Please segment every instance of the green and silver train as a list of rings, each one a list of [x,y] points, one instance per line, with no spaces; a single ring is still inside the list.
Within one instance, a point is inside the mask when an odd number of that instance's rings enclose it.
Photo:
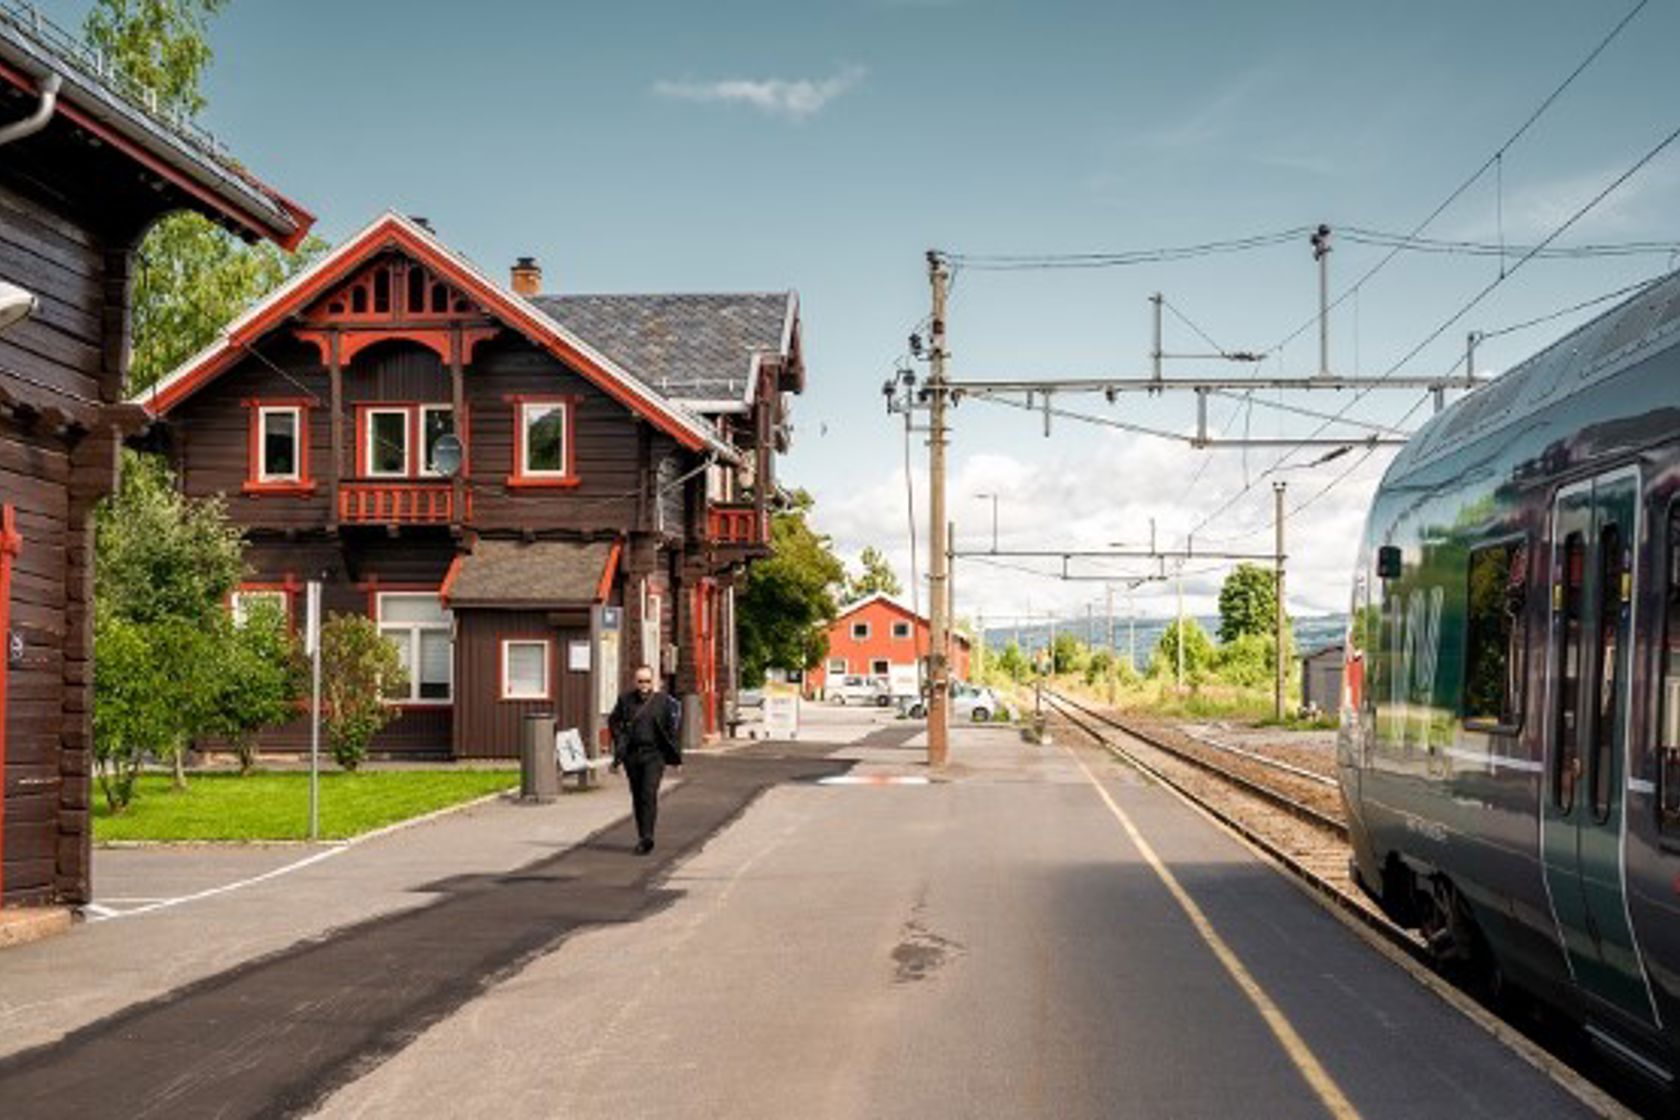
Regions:
[[[1395,458],[1372,502],[1353,583],[1337,762],[1359,881],[1397,921],[1420,928],[1439,960],[1529,993],[1578,1020],[1597,1041],[1664,1082],[1680,1071],[1680,272],[1654,283],[1433,418]]]

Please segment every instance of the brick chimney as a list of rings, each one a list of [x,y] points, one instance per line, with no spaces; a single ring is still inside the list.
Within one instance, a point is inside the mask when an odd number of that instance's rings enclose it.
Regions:
[[[523,297],[530,297],[540,293],[542,282],[542,271],[535,258],[526,256],[518,258],[510,270],[511,286],[515,293]]]

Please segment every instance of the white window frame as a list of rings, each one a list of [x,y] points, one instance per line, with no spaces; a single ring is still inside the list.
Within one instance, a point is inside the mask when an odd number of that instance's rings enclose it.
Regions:
[[[850,632],[852,641],[868,641],[871,635],[871,628],[870,623],[866,621],[852,623]]]
[[[847,658],[828,658],[826,670],[830,677],[845,677],[848,673],[848,663]]]
[[[519,465],[519,477],[533,479],[556,479],[569,477],[567,468],[570,461],[571,450],[568,446],[571,402],[555,400],[541,401],[525,401],[520,403],[520,449],[522,461]],[[532,412],[537,411],[547,413],[557,409],[561,411],[560,467],[536,469],[530,465],[532,446],[530,435]]]
[[[500,699],[506,701],[546,701],[552,699],[553,642],[549,639],[529,638],[509,638],[501,640],[501,678]],[[517,693],[513,691],[509,673],[512,649],[517,646],[536,646],[542,650],[542,691],[538,693]]]
[[[289,625],[291,605],[289,593],[283,589],[273,588],[254,588],[250,589],[235,589],[229,596],[229,610],[235,628],[243,628],[248,618],[246,608],[248,603],[257,600],[273,600],[278,602],[283,617]]]
[[[425,443],[427,428],[427,418],[430,413],[441,412],[453,415],[454,409],[453,404],[443,403],[419,405],[416,410],[416,430],[418,461],[417,472],[419,476],[436,478],[442,476],[441,472],[435,470],[430,464]],[[458,439],[461,438],[459,423],[452,425],[452,431]]]
[[[258,483],[302,482],[304,429],[303,408],[295,405],[275,405],[271,406],[259,406],[257,419],[256,476]],[[266,449],[268,416],[278,414],[290,414],[293,420],[294,432],[293,465],[291,471],[286,473],[272,473],[268,471]]]
[[[396,632],[404,632],[408,641],[410,670],[407,697],[390,697],[387,702],[408,706],[448,706],[454,703],[454,629],[452,612],[445,608],[448,620],[441,623],[389,622],[384,621],[386,600],[429,598],[437,601],[438,595],[433,591],[398,591],[394,592],[375,592],[376,626],[381,636],[393,641],[399,640]],[[450,645],[448,695],[440,698],[420,697],[422,654],[421,634],[430,632],[448,635]]]
[[[410,469],[414,456],[412,410],[405,406],[373,406],[364,409],[363,457],[363,476],[371,478],[410,478]],[[374,469],[375,457],[374,418],[380,415],[397,415],[402,417],[404,437],[402,467],[396,471],[378,471]]]
[[[905,621],[895,621],[892,625],[892,637],[896,640],[906,640],[911,638],[913,634],[912,624]]]

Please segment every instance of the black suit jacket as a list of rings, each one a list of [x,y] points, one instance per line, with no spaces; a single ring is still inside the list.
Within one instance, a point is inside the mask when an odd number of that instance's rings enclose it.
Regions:
[[[681,766],[683,762],[678,734],[679,707],[677,699],[664,692],[651,693],[646,703],[650,709],[643,718],[651,720],[656,746],[667,765]],[[614,760],[622,764],[629,758],[631,725],[642,704],[638,693],[633,689],[620,697],[609,717],[608,723],[612,741]]]

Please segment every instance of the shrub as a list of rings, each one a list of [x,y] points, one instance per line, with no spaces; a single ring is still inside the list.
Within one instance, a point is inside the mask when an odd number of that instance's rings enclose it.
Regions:
[[[387,695],[406,690],[409,680],[394,646],[379,633],[376,623],[365,616],[332,614],[321,630],[323,726],[336,762],[347,771],[354,771],[365,758],[372,738],[399,714],[386,700]]]

